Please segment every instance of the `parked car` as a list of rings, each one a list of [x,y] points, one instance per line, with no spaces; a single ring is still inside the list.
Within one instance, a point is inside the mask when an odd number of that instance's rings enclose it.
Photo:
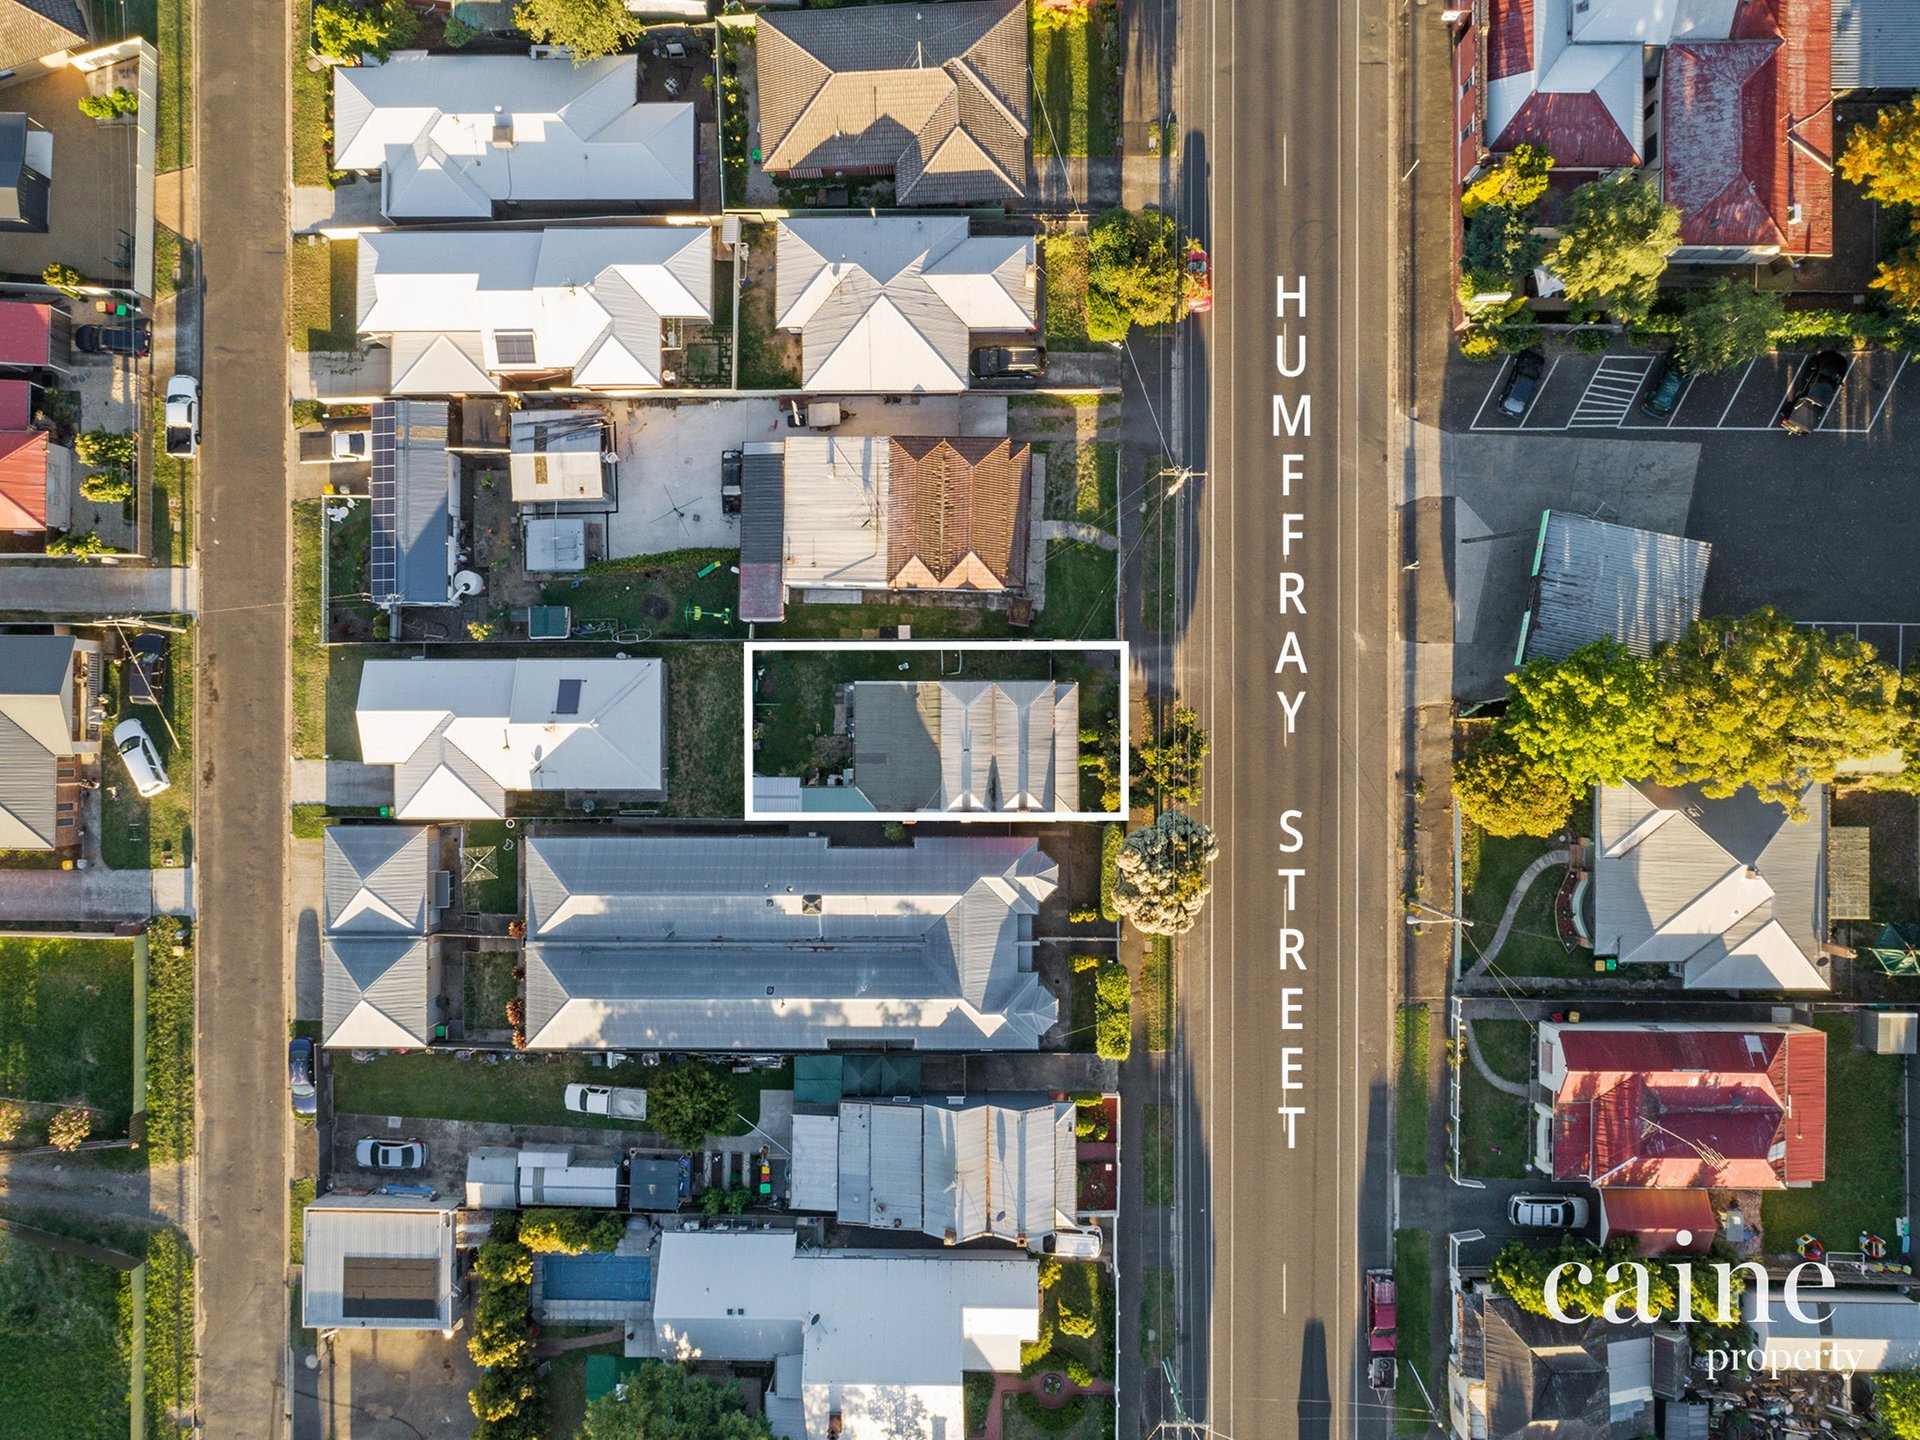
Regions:
[[[1508,1222],[1516,1228],[1529,1229],[1576,1230],[1587,1225],[1589,1214],[1588,1201],[1579,1197],[1549,1194],[1516,1194],[1510,1198],[1507,1213]]]
[[[292,1108],[297,1115],[306,1116],[315,1115],[317,1108],[317,1091],[315,1077],[315,1046],[311,1039],[302,1037],[289,1040],[288,1055],[289,1080]]]
[[[358,1142],[355,1149],[355,1162],[365,1168],[390,1171],[420,1170],[426,1166],[427,1150],[422,1141],[380,1141],[367,1137]]]
[[[1365,1292],[1368,1332],[1368,1350],[1371,1355],[1393,1355],[1397,1345],[1396,1293],[1393,1271],[1382,1268],[1365,1271]]]
[[[1516,419],[1523,417],[1536,395],[1544,369],[1545,359],[1543,350],[1532,348],[1517,355],[1506,385],[1497,404],[1501,412]]]
[[[160,706],[167,677],[169,658],[168,637],[158,632],[147,631],[134,636],[129,645],[126,694],[130,704]]]
[[[975,384],[985,386],[1025,386],[1037,384],[1045,373],[1045,356],[1041,350],[1031,347],[990,346],[973,349],[971,357],[971,368]]]
[[[1198,245],[1191,243],[1186,255],[1184,288],[1187,308],[1190,313],[1201,314],[1209,313],[1213,307],[1210,260],[1206,251]]]
[[[169,789],[170,783],[151,738],[139,719],[127,719],[117,725],[113,733],[113,742],[138,794],[145,799]]]
[[[1042,1247],[1044,1253],[1072,1259],[1098,1259],[1102,1252],[1102,1232],[1096,1228],[1084,1229],[1059,1229],[1043,1238]]]
[[[200,436],[200,393],[198,380],[188,375],[175,375],[168,380],[165,393],[165,450],[168,455],[189,458],[196,454]]]
[[[348,463],[368,460],[370,452],[370,429],[360,428],[356,429],[337,429],[330,432],[330,454],[333,461]]]
[[[564,1088],[564,1104],[566,1109],[578,1113],[644,1121],[648,1113],[648,1092],[644,1089],[574,1083]]]
[[[134,318],[115,325],[85,325],[77,327],[72,334],[72,347],[84,353],[135,356],[147,356],[152,349],[152,321],[145,318]]]
[[[1802,436],[1812,433],[1819,423],[1823,413],[1835,397],[1847,373],[1849,361],[1841,352],[1828,350],[1817,353],[1802,368],[1792,391],[1783,405],[1779,422],[1781,428],[1791,434]]]
[[[1666,418],[1673,413],[1686,380],[1675,360],[1674,353],[1670,350],[1661,354],[1650,371],[1648,387],[1641,402],[1643,412],[1656,418]]]

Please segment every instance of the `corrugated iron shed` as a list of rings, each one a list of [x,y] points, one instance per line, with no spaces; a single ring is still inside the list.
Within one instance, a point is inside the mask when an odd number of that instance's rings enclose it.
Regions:
[[[1828,886],[1830,920],[1866,920],[1871,918],[1870,883],[1870,830],[1863,826],[1835,826],[1829,831]]]
[[[1550,510],[1544,514],[1534,568],[1530,609],[1524,623],[1518,663],[1537,658],[1560,659],[1599,638],[1614,637],[1636,654],[1645,656],[1660,642],[1678,638],[1698,616],[1712,547],[1708,544]]]

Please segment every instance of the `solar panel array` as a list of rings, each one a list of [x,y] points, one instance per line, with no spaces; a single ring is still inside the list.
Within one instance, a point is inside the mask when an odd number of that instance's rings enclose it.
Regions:
[[[386,604],[398,594],[398,548],[397,403],[385,400],[372,406],[371,498],[372,514],[369,574],[371,596],[376,604]]]

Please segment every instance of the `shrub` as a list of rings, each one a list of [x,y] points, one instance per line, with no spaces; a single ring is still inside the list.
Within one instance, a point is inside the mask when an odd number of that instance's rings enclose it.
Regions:
[[[1125,967],[1116,962],[1109,962],[1096,973],[1096,1021],[1095,1050],[1102,1059],[1123,1060],[1129,1056],[1131,1039],[1131,979]]]
[[[473,1330],[467,1345],[475,1364],[488,1368],[468,1398],[480,1425],[474,1435],[505,1440],[539,1436],[544,1424],[542,1391],[532,1366],[532,1323],[529,1300],[532,1271],[531,1252],[514,1237],[527,1222],[516,1216],[503,1216],[495,1222],[491,1238],[481,1247],[473,1272],[476,1281]]]
[[[1119,916],[1113,902],[1114,890],[1118,875],[1118,859],[1124,840],[1124,828],[1116,823],[1103,826],[1100,912],[1101,918],[1109,922],[1117,921]]]
[[[87,500],[99,503],[122,503],[132,498],[134,487],[132,479],[120,471],[95,471],[86,475],[80,483],[80,494]]]
[[[367,54],[384,60],[396,48],[405,48],[418,34],[421,22],[406,0],[381,0],[378,4],[362,7],[335,0],[318,0],[313,12],[312,45],[318,54],[348,61]]]
[[[575,1209],[536,1209],[523,1216],[518,1241],[529,1252],[574,1255],[584,1253],[611,1253],[625,1233],[624,1223],[617,1213]]]
[[[1542,148],[1522,144],[1517,147],[1464,189],[1460,202],[1462,213],[1470,217],[1489,205],[1523,209],[1536,203],[1545,193],[1554,159]]]
[[[42,273],[43,283],[71,297],[79,297],[84,278],[79,271],[70,265],[56,262],[45,266]]]
[[[472,41],[489,33],[478,27],[472,26],[455,15],[450,14],[443,28],[443,41],[450,48],[461,48]]]
[[[1532,271],[1544,257],[1546,242],[1533,233],[1533,222],[1525,211],[1503,205],[1486,207],[1467,220],[1463,238],[1462,259],[1476,285],[1476,292],[1511,288],[1511,278]]]
[[[1459,347],[1462,358],[1475,363],[1482,363],[1494,360],[1503,354],[1498,336],[1493,330],[1483,327],[1475,327],[1465,332],[1460,338]]]
[[[1039,1287],[1042,1293],[1050,1290],[1059,1279],[1062,1272],[1062,1263],[1056,1256],[1045,1256],[1040,1259],[1037,1269]]]
[[[649,1106],[651,1126],[669,1145],[682,1150],[696,1150],[707,1136],[725,1127],[734,1115],[732,1089],[712,1066],[693,1061],[670,1069],[650,1087]]]
[[[1101,956],[1089,954],[1080,954],[1072,957],[1071,963],[1074,974],[1084,973],[1098,969],[1103,962]]]
[[[1024,1420],[1037,1429],[1049,1433],[1063,1433],[1077,1428],[1081,1423],[1086,1405],[1085,1397],[1076,1395],[1057,1408],[1049,1408],[1030,1392],[1017,1392],[1012,1399]]]
[[[470,638],[478,642],[486,642],[498,639],[501,633],[501,626],[490,620],[475,620],[468,623],[467,628]]]
[[[319,425],[326,417],[328,409],[324,403],[312,400],[298,400],[292,402],[290,408],[292,424],[297,428]]]
[[[137,457],[137,443],[134,436],[95,428],[76,437],[73,446],[76,457],[84,464],[104,468],[130,468],[135,464]]]
[[[1610,331],[1600,328],[1583,328],[1573,334],[1570,342],[1574,349],[1583,354],[1598,355],[1608,350],[1612,344],[1613,336]]]
[[[0,1144],[9,1144],[16,1141],[24,1125],[26,1113],[22,1106],[10,1103],[0,1103]]]
[[[51,556],[89,557],[113,552],[113,548],[94,532],[88,531],[49,538],[46,547],[46,553]]]
[[[1075,1354],[1067,1353],[1064,1357],[1064,1369],[1069,1380],[1077,1386],[1084,1387],[1091,1385],[1095,1378],[1087,1366]]]
[[[48,1127],[48,1142],[55,1148],[64,1152],[75,1151],[92,1133],[93,1120],[91,1112],[85,1108],[76,1106],[63,1109],[54,1116]]]
[[[1501,349],[1510,354],[1518,354],[1537,347],[1542,343],[1541,331],[1537,322],[1529,315],[1496,327],[1494,331]]]
[[[1050,1359],[1054,1344],[1055,1332],[1052,1316],[1044,1308],[1039,1321],[1036,1340],[1022,1344],[1021,1354],[1022,1358],[1021,1375],[1027,1379],[1042,1372]]]
[[[1065,1275],[1056,1296],[1057,1322],[1059,1333],[1076,1338],[1092,1339],[1098,1331],[1100,1308],[1100,1268],[1096,1263],[1074,1265]]]
[[[1110,1138],[1110,1125],[1103,1113],[1082,1110],[1076,1118],[1076,1139],[1097,1142],[1104,1142]]]

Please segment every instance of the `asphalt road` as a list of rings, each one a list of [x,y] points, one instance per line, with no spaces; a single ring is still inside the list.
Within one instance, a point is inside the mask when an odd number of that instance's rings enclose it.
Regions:
[[[1395,784],[1390,756],[1389,596],[1401,576],[1388,525],[1400,478],[1387,464],[1391,380],[1404,346],[1396,338],[1390,198],[1400,173],[1391,160],[1388,28],[1402,12],[1377,0],[1298,5],[1222,0],[1188,6],[1184,221],[1211,244],[1217,301],[1211,317],[1186,329],[1184,453],[1201,475],[1187,487],[1183,589],[1193,604],[1176,662],[1181,690],[1212,733],[1212,769],[1203,814],[1222,839],[1213,900],[1188,945],[1181,997],[1189,1091],[1179,1138],[1182,1302],[1188,1310],[1179,1367],[1187,1414],[1238,1440],[1386,1435],[1392,1417],[1363,1385],[1362,1268],[1390,1260],[1390,964],[1400,940],[1389,834]],[[1275,439],[1276,396],[1299,433]],[[1298,603],[1285,612],[1283,572],[1299,576]],[[1279,691],[1299,697],[1291,733]],[[1305,308],[1279,297],[1305,283]],[[1283,455],[1300,455],[1289,490]]]
[[[289,88],[287,7],[278,0],[207,0],[201,22],[198,147],[204,273],[203,390],[205,404],[198,507],[201,611],[198,746],[198,1003],[200,1417],[207,1440],[252,1440],[282,1432],[287,1301],[287,1135],[284,1057],[287,958],[289,673],[288,656],[287,354],[285,345]]]

